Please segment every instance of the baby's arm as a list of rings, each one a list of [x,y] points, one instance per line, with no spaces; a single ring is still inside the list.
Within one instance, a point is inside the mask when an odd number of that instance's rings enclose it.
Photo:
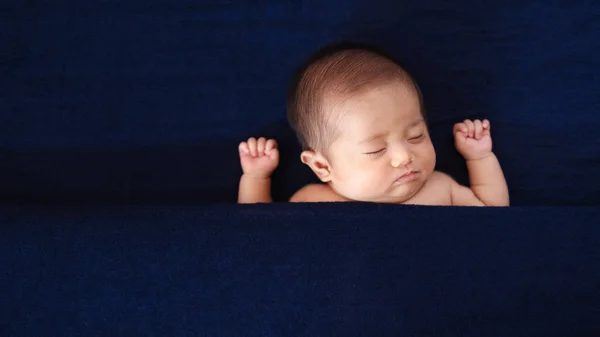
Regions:
[[[470,187],[474,194],[487,206],[509,206],[509,195],[507,185],[501,168],[498,160],[494,153],[490,153],[489,155],[478,159],[467,160],[467,166],[469,173],[470,183]]]
[[[271,177],[262,178],[249,176],[243,174],[240,180],[239,186],[238,199],[238,203],[268,203],[272,202],[271,191]]]
[[[254,138],[249,138],[247,142],[243,142],[239,144],[240,162],[242,167],[243,173],[240,179],[238,195],[238,203],[267,203],[272,202],[271,191],[271,175],[279,163],[279,154],[276,141],[272,139],[268,140],[261,138],[257,140]]]
[[[454,131],[457,150],[461,153],[466,160],[470,181],[470,194],[468,188],[456,184],[452,184],[452,196],[453,204],[477,204],[477,202],[472,200],[471,194],[479,200],[483,205],[490,206],[509,206],[509,195],[507,185],[499,162],[495,154],[491,151],[492,147],[490,128],[490,123],[486,120],[482,121],[476,120],[474,121],[466,120],[462,123],[455,124]]]

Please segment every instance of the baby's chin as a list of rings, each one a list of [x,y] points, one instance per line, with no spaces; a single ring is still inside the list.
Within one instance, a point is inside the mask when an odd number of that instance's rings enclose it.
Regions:
[[[383,193],[375,195],[364,195],[359,194],[351,196],[343,196],[348,199],[359,202],[384,203],[389,204],[399,204],[404,203],[410,200],[417,193],[412,191],[408,193],[398,193],[395,191],[396,193]]]
[[[352,186],[344,186],[345,190],[353,193],[340,193],[341,191],[334,189],[337,193],[347,199],[359,202],[366,202],[385,203],[396,204],[409,203],[422,189],[427,181],[433,170],[427,170],[423,171],[419,171],[415,179],[410,181],[390,184],[385,188],[386,183],[378,182],[371,185],[382,185],[384,188],[378,190],[362,189],[356,189],[356,185]]]
[[[334,188],[334,191],[339,195],[349,200],[360,202],[385,203],[394,204],[401,204],[410,201],[421,189],[424,184],[424,181],[418,180],[401,185],[402,186],[393,185],[384,190],[375,191],[371,190],[362,190],[350,189],[353,193],[346,193]]]
[[[413,198],[416,193],[412,193],[408,195],[386,195],[381,197],[379,202],[384,203],[397,204],[401,204],[407,202]]]

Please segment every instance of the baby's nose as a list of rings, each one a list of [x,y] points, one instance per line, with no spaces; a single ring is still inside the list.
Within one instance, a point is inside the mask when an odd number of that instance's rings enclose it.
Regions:
[[[399,167],[408,165],[412,160],[412,156],[406,149],[402,148],[397,150],[393,153],[391,164],[394,167]]]

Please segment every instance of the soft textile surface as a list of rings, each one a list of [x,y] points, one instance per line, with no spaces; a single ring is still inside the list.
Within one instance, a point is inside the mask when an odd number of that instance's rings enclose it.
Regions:
[[[598,336],[600,311],[600,206],[600,137],[598,113],[600,106],[600,1],[410,1],[406,0],[294,1],[141,0],[123,1],[14,1],[0,3],[0,201],[22,204],[0,208],[0,336],[26,335],[287,336],[351,335],[390,336]],[[292,133],[286,125],[284,96],[291,71],[316,48],[339,39],[369,42],[388,49],[415,75],[423,90],[440,169],[467,183],[464,162],[453,148],[451,134],[453,122],[482,116],[491,120],[495,149],[506,173],[513,205],[552,205],[504,209],[439,208],[357,204],[295,205],[196,205],[200,202],[235,202],[239,174],[237,143],[251,135],[277,136],[282,148],[281,165],[274,177],[274,198],[281,202],[314,177],[298,160],[299,151]],[[163,206],[95,206],[91,203],[155,203]],[[23,205],[32,202],[54,204],[47,207]],[[64,203],[88,205],[69,208]]]
[[[600,291],[599,208],[528,208],[494,209],[444,208],[357,204],[304,205],[273,204],[267,212],[263,206],[246,206],[91,208],[0,208],[0,318],[1,336],[87,336],[91,335],[148,336],[523,336],[599,336]]]
[[[275,178],[274,193],[277,200],[285,200],[299,187],[315,178],[298,161],[298,149],[285,121],[284,96],[291,71],[314,50],[326,43],[345,39],[373,43],[387,49],[406,65],[422,85],[438,157],[438,168],[466,183],[465,165],[452,146],[451,125],[466,118],[483,117],[491,119],[495,149],[503,165],[514,205],[600,205],[600,136],[598,115],[600,106],[600,2],[585,0],[569,1],[419,1],[377,0],[327,1],[109,0],[105,1],[4,1],[0,6],[0,198],[5,201],[32,202],[165,202],[234,201],[240,172],[236,144],[251,135],[277,136],[282,144],[282,163]]]

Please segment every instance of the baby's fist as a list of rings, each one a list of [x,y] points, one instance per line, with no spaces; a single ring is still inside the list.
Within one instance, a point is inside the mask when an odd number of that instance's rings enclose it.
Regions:
[[[240,161],[243,172],[246,175],[261,178],[268,178],[276,168],[279,162],[279,154],[276,141],[272,139],[267,140],[262,137],[257,140],[253,136],[245,142],[240,143],[239,147]]]
[[[475,160],[480,159],[488,155],[492,152],[492,143],[490,131],[490,122],[487,120],[473,120],[475,121],[466,120],[461,123],[455,124],[453,132],[455,139],[455,146],[459,153],[467,160]]]

